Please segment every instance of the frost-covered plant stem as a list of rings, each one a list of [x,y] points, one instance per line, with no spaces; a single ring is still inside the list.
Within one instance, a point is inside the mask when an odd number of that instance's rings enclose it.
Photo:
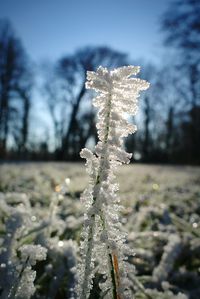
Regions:
[[[82,198],[86,205],[85,222],[84,229],[82,234],[83,240],[81,247],[82,263],[79,270],[80,276],[78,290],[78,294],[81,299],[88,299],[92,285],[92,280],[95,274],[95,267],[94,262],[98,261],[98,272],[102,274],[106,277],[106,281],[100,284],[103,294],[108,298],[119,299],[128,297],[126,268],[124,254],[130,253],[125,243],[125,235],[121,232],[118,212],[120,211],[119,200],[116,195],[117,185],[114,181],[115,177],[114,171],[118,165],[129,162],[131,155],[125,152],[123,148],[123,138],[135,131],[135,126],[129,124],[125,117],[124,113],[135,114],[137,106],[137,99],[140,90],[148,88],[148,82],[135,78],[128,78],[138,73],[139,69],[138,67],[127,66],[109,72],[106,68],[99,67],[97,72],[87,72],[87,78],[88,80],[85,86],[101,93],[93,101],[94,106],[99,108],[97,125],[99,141],[95,149],[95,156],[87,149],[81,150],[81,157],[86,158],[88,170],[90,177],[90,184],[84,193]]]
[[[95,224],[94,226],[95,220],[95,214],[94,212],[91,216],[91,222],[89,228],[88,241],[87,248],[87,252],[86,254],[88,262],[85,265],[84,278],[82,286],[82,290],[81,299],[87,298],[88,286],[88,275],[90,272],[91,258],[92,254],[92,249],[94,245],[94,236]],[[108,154],[105,155],[105,159],[102,155],[100,158],[100,165],[97,174],[96,183],[95,181],[94,189],[96,189],[97,196],[98,196],[98,192],[101,185],[102,178],[104,174],[104,164],[109,166],[109,161],[107,161]],[[104,150],[104,152],[107,153],[107,147],[108,139],[110,124],[111,100],[111,94],[109,94],[108,103],[108,107],[106,115],[106,128],[105,135],[103,139],[103,143],[102,146]],[[108,250],[107,254],[109,258],[108,259],[108,263],[110,267],[110,273],[113,285],[113,298],[119,299],[118,298],[116,288],[116,279],[115,275],[116,272],[114,268],[113,259],[114,254],[109,253],[109,248],[107,248]],[[105,218],[102,211],[100,211],[100,216],[102,223],[103,228],[106,232],[107,230]],[[92,207],[95,207],[95,204],[97,200],[97,197],[93,197]],[[116,255],[115,257],[115,261],[117,259]],[[115,262],[116,264],[117,266],[117,262]]]
[[[103,152],[105,152],[105,157],[101,155],[100,160],[100,164],[99,171],[97,176],[96,187],[99,183],[100,186],[103,179],[104,175],[105,177],[104,170],[104,169],[108,170],[110,167],[108,157],[109,157],[108,152],[108,139],[110,126],[111,106],[112,94],[111,96],[111,92],[108,97],[108,101],[106,119],[106,127],[105,136],[102,145]],[[110,269],[110,274],[112,282],[113,288],[113,298],[116,299],[120,299],[120,298],[117,293],[117,285],[119,288],[119,278],[118,271],[119,273],[118,266],[118,260],[117,256],[113,251],[111,254],[109,246],[107,243],[107,255],[109,256],[108,260],[108,264]],[[100,216],[102,223],[103,228],[106,233],[108,229],[107,226],[106,219],[105,219],[103,211],[100,211]],[[107,169],[103,166],[105,165],[106,166],[107,164]],[[108,239],[108,236],[106,236],[106,239]]]

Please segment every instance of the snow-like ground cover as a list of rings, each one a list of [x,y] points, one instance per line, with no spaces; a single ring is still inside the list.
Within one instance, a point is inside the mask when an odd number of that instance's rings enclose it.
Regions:
[[[0,288],[0,296],[5,296],[5,278],[14,288],[15,298],[73,298],[73,287],[76,280],[75,272],[76,266],[76,261],[79,256],[76,243],[79,239],[82,226],[84,209],[79,199],[81,193],[88,183],[88,178],[85,172],[84,164],[74,163],[19,163],[15,164],[1,164],[0,169]],[[134,249],[134,255],[129,257],[129,262],[135,265],[135,275],[132,279],[136,299],[145,298],[187,298],[200,299],[200,167],[181,166],[143,165],[136,164],[120,167],[118,178],[120,189],[119,195],[125,208],[120,216],[125,229],[128,233],[128,240],[130,247]],[[29,257],[28,264],[24,257],[31,249],[36,252],[32,264]],[[91,298],[98,298],[98,288],[92,292]],[[43,261],[46,253],[39,246],[31,247],[33,245],[39,245],[47,249],[47,258]],[[20,286],[27,284],[27,288],[23,293]],[[22,274],[9,276],[9,272]],[[31,282],[27,283],[27,276],[31,277]],[[15,225],[9,223],[14,219]],[[97,275],[96,280],[102,280]]]

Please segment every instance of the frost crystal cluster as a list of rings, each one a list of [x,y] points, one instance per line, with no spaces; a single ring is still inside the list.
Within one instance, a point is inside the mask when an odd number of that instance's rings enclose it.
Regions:
[[[82,261],[79,267],[79,284],[77,290],[79,298],[84,299],[89,297],[93,284],[93,280],[96,272],[101,275],[101,279],[99,283],[102,293],[102,297],[107,298],[129,298],[129,282],[127,278],[128,263],[124,260],[131,252],[125,243],[126,239],[126,235],[122,233],[119,212],[121,208],[117,194],[118,186],[115,182],[115,171],[118,165],[125,163],[129,163],[131,155],[124,150],[123,145],[123,138],[136,131],[136,127],[128,122],[127,115],[136,115],[139,92],[148,88],[149,84],[145,81],[138,78],[129,78],[133,75],[135,75],[140,71],[139,67],[130,66],[126,66],[109,71],[107,68],[99,67],[96,72],[87,72],[87,77],[86,88],[93,89],[98,93],[97,97],[93,99],[93,105],[98,108],[98,119],[97,126],[99,141],[96,146],[94,155],[88,148],[81,151],[81,157],[86,159],[87,170],[90,177],[90,182],[88,187],[83,194],[82,199],[86,208],[86,212],[84,216],[84,228],[82,234],[81,253]]]

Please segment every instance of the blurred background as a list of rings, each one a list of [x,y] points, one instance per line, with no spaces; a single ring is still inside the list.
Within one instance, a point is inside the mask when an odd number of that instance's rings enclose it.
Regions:
[[[133,154],[133,161],[150,163],[200,164],[200,0],[124,0],[81,1],[53,0],[34,1],[24,0],[0,0],[0,161],[13,160],[79,161],[79,152],[85,146],[93,148],[97,138],[95,126],[96,111],[91,104],[93,94],[85,89],[86,70],[95,70],[100,65],[111,68],[131,64],[142,66],[140,77],[148,80],[152,87],[141,96],[138,116],[130,120],[138,125],[138,132],[126,140],[126,149]]]

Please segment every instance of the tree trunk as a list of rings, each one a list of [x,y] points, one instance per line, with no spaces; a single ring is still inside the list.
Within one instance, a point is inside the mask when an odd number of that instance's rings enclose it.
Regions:
[[[145,110],[144,108],[145,115],[145,122],[144,127],[145,125],[144,132],[145,130],[144,134],[143,151],[143,159],[146,161],[150,160],[149,159],[149,150],[150,136],[149,131],[150,115],[150,106],[149,101],[147,97],[146,96],[144,100],[145,104]]]
[[[67,132],[63,139],[61,152],[62,158],[63,159],[69,159],[71,142],[70,141],[71,137],[73,140],[73,135],[76,135],[77,127],[77,115],[79,110],[80,104],[82,98],[85,93],[85,84],[83,84],[79,94],[77,98],[76,103],[73,105],[72,110],[71,117],[69,123]]]
[[[170,156],[172,152],[172,140],[174,121],[173,122],[174,116],[174,108],[172,107],[170,107],[168,113],[168,117],[166,123],[166,142],[165,140],[166,146],[166,152],[168,160],[170,159]]]

